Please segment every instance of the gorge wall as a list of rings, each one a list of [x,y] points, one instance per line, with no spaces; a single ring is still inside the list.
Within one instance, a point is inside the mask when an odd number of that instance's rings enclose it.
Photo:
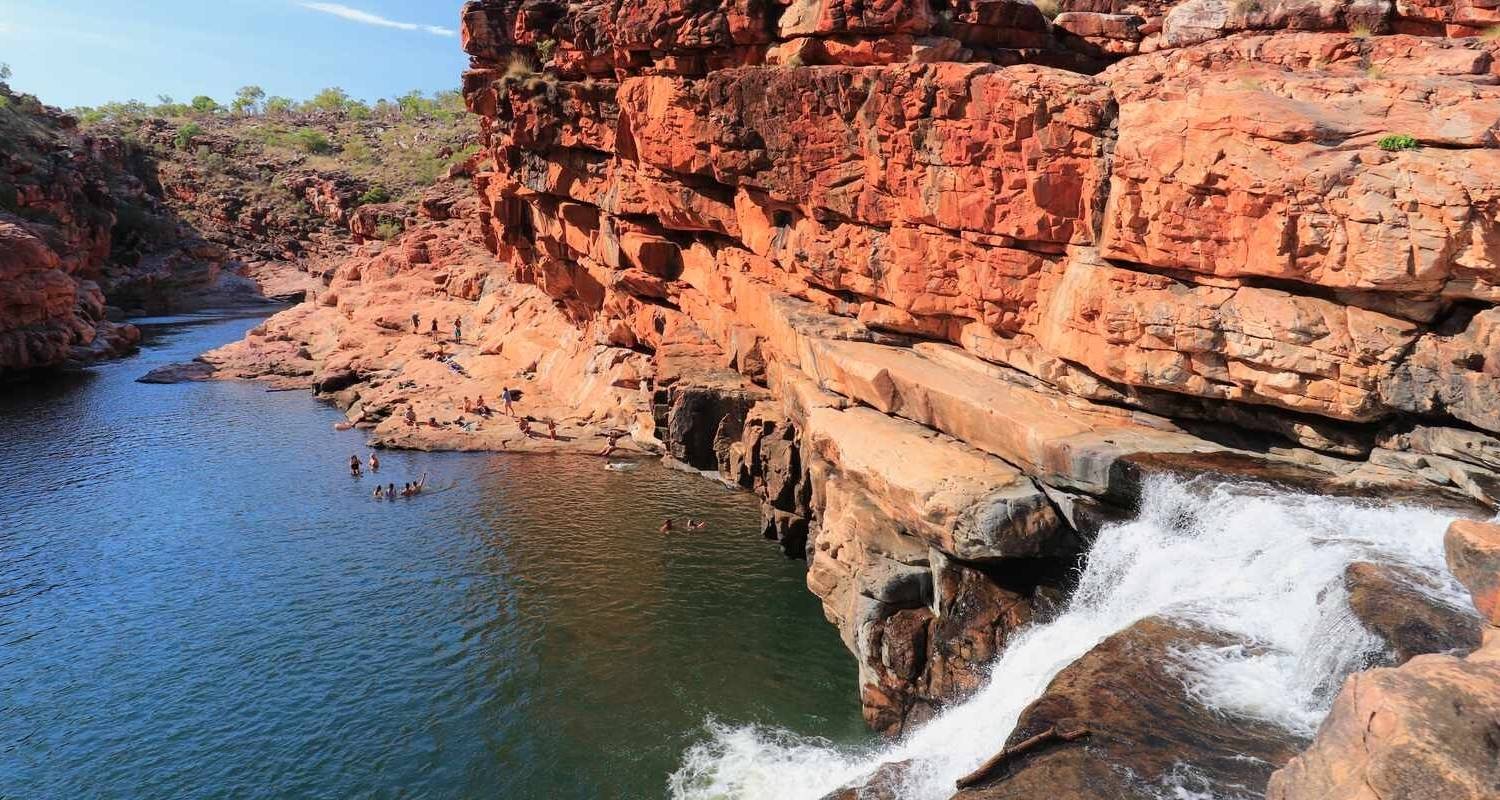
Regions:
[[[1291,487],[1493,510],[1500,496],[1500,141],[1499,3],[1410,0],[1061,0],[1044,8],[1019,0],[908,0],[874,4],[829,0],[478,1],[464,6],[465,99],[482,120],[486,156],[474,177],[479,231],[505,279],[535,286],[595,347],[649,358],[636,432],[657,436],[678,461],[722,473],[765,498],[765,534],[809,561],[808,583],[858,659],[865,716],[875,729],[896,734],[973,691],[1014,630],[1051,612],[1081,549],[1098,525],[1128,509],[1144,475],[1206,471],[1271,480]],[[1187,633],[1153,629],[1130,645],[1138,661],[1162,654]],[[1290,754],[1277,744],[1272,762],[1242,779],[1261,785]],[[1442,637],[1401,656],[1454,646]]]
[[[421,202],[422,220],[393,242],[367,241],[326,276],[318,295],[204,358],[219,374],[314,388],[384,447],[654,452],[753,490],[764,500],[764,535],[808,564],[807,582],[856,659],[865,718],[879,732],[900,735],[974,693],[1017,632],[1060,613],[1083,552],[1104,524],[1130,514],[1152,477],[1213,474],[1317,492],[1437,505],[1461,515],[1492,515],[1500,501],[1500,45],[1494,0],[1058,0],[903,0],[896,2],[725,0],[482,0],[463,7],[464,98],[481,120],[482,151]],[[1217,714],[1155,668],[1184,647],[1262,647],[1151,616],[1113,634],[1063,672],[1022,718],[1018,737],[1088,715],[1098,734],[1085,755],[1050,750],[965,796],[1153,797],[1180,764],[1258,797],[1281,766],[1278,799],[1341,783],[1359,703],[1336,702],[1326,757],[1277,726]],[[1471,611],[1433,602],[1420,574],[1357,562],[1328,586],[1383,646],[1370,662],[1436,678],[1492,632]],[[1471,715],[1445,729],[1455,774],[1484,761],[1484,719]],[[520,387],[515,417],[464,408]],[[859,797],[902,796],[873,777]],[[1447,694],[1407,693],[1435,708]]]

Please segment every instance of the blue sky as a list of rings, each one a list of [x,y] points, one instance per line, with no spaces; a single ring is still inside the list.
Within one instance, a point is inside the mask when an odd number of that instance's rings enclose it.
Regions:
[[[338,3],[295,0],[0,0],[0,61],[12,66],[12,88],[36,94],[47,104],[66,107],[132,99],[152,102],[163,93],[182,102],[203,93],[225,103],[241,85],[257,84],[271,94],[303,99],[327,86],[340,86],[356,97],[371,100],[415,90],[456,89],[467,62],[457,37],[462,0],[344,0]]]

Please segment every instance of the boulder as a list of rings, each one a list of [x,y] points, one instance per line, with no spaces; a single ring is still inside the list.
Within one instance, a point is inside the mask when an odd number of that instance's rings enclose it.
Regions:
[[[1435,598],[1436,588],[1422,589],[1431,580],[1410,570],[1392,566],[1365,562],[1354,562],[1346,570],[1343,578],[1349,604],[1355,615],[1366,627],[1382,639],[1394,659],[1393,665],[1402,664],[1419,655],[1434,653],[1466,654],[1480,647],[1484,626],[1470,608],[1455,608]]]

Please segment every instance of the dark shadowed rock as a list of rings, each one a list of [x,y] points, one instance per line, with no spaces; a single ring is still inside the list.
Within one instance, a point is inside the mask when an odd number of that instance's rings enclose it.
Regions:
[[[1426,579],[1412,571],[1392,566],[1361,562],[1348,565],[1344,577],[1351,609],[1364,625],[1383,640],[1398,665],[1418,655],[1449,652],[1468,653],[1481,644],[1482,627],[1479,619],[1471,610],[1456,608],[1434,599],[1419,587]]]
[[[1033,800],[1051,798],[1114,800],[1151,800],[1170,795],[1167,784],[1183,779],[1182,764],[1193,765],[1192,789],[1242,787],[1227,794],[1257,796],[1275,767],[1295,755],[1297,742],[1275,725],[1225,716],[1193,699],[1170,666],[1173,649],[1232,644],[1233,639],[1223,634],[1195,629],[1161,618],[1148,618],[1105,640],[1059,674],[1039,699],[1026,709],[1006,744],[1012,746],[1051,728],[1088,728],[1089,736],[1078,741],[1040,747],[1003,764],[984,785],[955,794],[955,800]]]
[[[151,384],[172,384],[188,382],[212,380],[216,370],[213,365],[199,361],[182,363],[171,364],[154,369],[136,380],[140,383]]]

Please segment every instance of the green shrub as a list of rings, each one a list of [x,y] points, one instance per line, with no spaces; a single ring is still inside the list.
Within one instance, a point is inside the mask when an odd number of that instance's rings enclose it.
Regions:
[[[174,140],[176,148],[180,150],[186,150],[191,147],[196,137],[201,136],[204,132],[203,128],[196,123],[189,122],[179,128]]]
[[[392,196],[388,190],[381,186],[373,186],[363,193],[359,199],[360,204],[377,204],[389,202]]]
[[[550,62],[553,53],[558,43],[557,40],[550,38],[545,38],[538,41],[535,45],[535,49],[540,63],[545,64]]]
[[[1392,152],[1418,149],[1420,145],[1419,141],[1415,138],[1406,134],[1395,134],[1384,137],[1378,141],[1378,146],[1383,150]]]
[[[384,241],[390,241],[394,239],[403,232],[403,227],[400,222],[387,220],[381,222],[376,226],[375,233],[376,237]]]
[[[301,128],[291,133],[288,138],[292,145],[306,153],[314,155],[323,155],[331,153],[334,149],[332,144],[326,135],[319,131],[306,128]]]
[[[201,95],[193,98],[190,105],[195,112],[206,114],[211,114],[218,113],[222,107],[212,98],[205,95]]]

